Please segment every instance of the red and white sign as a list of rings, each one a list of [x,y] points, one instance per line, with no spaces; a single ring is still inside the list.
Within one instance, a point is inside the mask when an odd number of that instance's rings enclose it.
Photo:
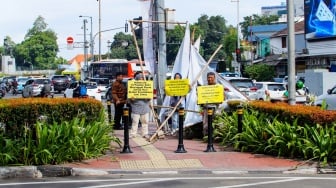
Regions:
[[[73,44],[74,40],[70,35],[68,38],[67,36],[67,40],[66,38],[68,44]]]

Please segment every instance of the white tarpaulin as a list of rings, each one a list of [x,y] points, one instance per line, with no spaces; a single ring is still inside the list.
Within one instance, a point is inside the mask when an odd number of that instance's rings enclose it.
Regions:
[[[143,45],[144,60],[145,64],[149,67],[149,70],[152,75],[154,75],[154,67],[155,61],[153,43],[152,25],[154,25],[149,21],[153,19],[153,1],[151,0],[138,0],[141,2],[142,8],[142,19],[146,21],[142,23]]]
[[[184,127],[188,127],[197,123],[202,122],[202,117],[199,112],[198,114],[199,108],[197,104],[197,95],[196,91],[197,85],[207,85],[207,80],[206,76],[208,72],[213,72],[213,70],[209,67],[207,63],[203,58],[198,52],[198,42],[196,41],[194,46],[191,44],[189,24],[187,24],[184,38],[181,45],[176,58],[174,64],[172,72],[172,80],[175,73],[180,73],[183,78],[188,78],[191,84],[191,90],[185,98],[185,107],[186,113],[184,123]],[[215,72],[216,78],[217,83],[222,84],[226,88],[235,93],[236,97],[242,100],[248,100],[246,96],[241,93],[222,77]],[[167,109],[161,109],[159,115],[161,122],[165,119]],[[170,97],[166,96],[163,102],[163,106],[169,106],[170,102],[169,103]],[[225,106],[226,101],[225,100],[221,106]],[[189,109],[192,112],[188,112]]]

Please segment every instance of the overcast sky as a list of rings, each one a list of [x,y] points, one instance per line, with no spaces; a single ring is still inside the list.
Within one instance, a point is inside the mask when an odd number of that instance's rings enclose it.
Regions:
[[[95,0],[2,0],[0,4],[1,5],[0,18],[0,46],[3,46],[3,38],[8,35],[17,43],[22,42],[26,33],[33,25],[33,23],[39,15],[43,17],[49,28],[55,31],[58,37],[58,43],[60,50],[57,56],[61,56],[69,60],[77,54],[83,53],[83,48],[75,48],[72,50],[67,50],[66,39],[68,36],[72,36],[76,42],[83,42],[83,18],[78,17],[81,15],[91,16],[93,21],[93,34],[98,33],[99,7],[99,3]],[[175,20],[181,22],[195,23],[200,16],[204,14],[211,16],[222,16],[232,25],[237,25],[237,0],[165,0],[165,8],[175,9]],[[111,29],[124,26],[125,22],[141,15],[141,8],[139,0],[101,0],[101,30]],[[261,6],[279,5],[286,0],[239,0],[239,15],[240,21],[246,16],[254,14],[261,14]],[[107,41],[113,39],[113,35],[118,32],[125,30],[117,30],[102,33],[101,48],[101,54],[107,53]],[[95,54],[98,54],[98,37],[95,38]],[[87,18],[89,22],[87,35],[90,33],[90,18]]]

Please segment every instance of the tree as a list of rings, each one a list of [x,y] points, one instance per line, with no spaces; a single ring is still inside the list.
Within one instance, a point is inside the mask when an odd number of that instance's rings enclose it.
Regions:
[[[251,15],[253,16],[247,16],[243,18],[244,20],[244,21],[240,23],[241,29],[242,35],[243,33],[243,38],[246,39],[249,34],[250,36],[250,31],[248,31],[248,27],[250,26],[259,25],[267,25],[272,23],[273,22],[277,21],[279,18],[280,17],[276,15],[272,15],[266,16],[268,15],[262,16],[260,16],[256,14]]]
[[[224,42],[223,47],[226,54],[226,67],[224,68],[231,68],[231,62],[234,58],[232,54],[233,53],[235,52],[237,45],[237,31],[236,27],[230,26],[229,26],[227,34],[224,37]]]
[[[110,50],[111,54],[109,54],[109,57],[112,58],[119,58],[131,60],[132,59],[139,59],[137,53],[135,44],[133,40],[133,36],[129,34],[124,34],[123,32],[119,32],[114,36],[113,41],[111,44]],[[138,45],[141,52],[142,50],[142,40],[139,40],[138,38]],[[125,44],[127,43],[126,47],[122,45]],[[143,60],[143,56],[142,54],[142,58]]]
[[[57,38],[56,33],[50,29],[47,29],[47,25],[44,21],[43,17],[39,16],[35,21],[32,28],[28,30],[24,41],[17,45],[14,50],[14,54],[18,66],[32,66],[38,69],[49,69],[55,67],[56,57],[58,51]]]
[[[275,76],[275,70],[273,66],[271,66],[264,64],[257,64],[253,65],[249,65],[245,67],[245,70],[244,75],[246,75],[251,78],[256,80],[257,81],[273,81],[273,77]]]
[[[12,37],[6,36],[4,40],[4,46],[1,52],[1,54],[7,55],[11,55],[9,56],[13,55],[13,48],[14,48],[16,44],[15,43],[11,38]]]
[[[209,17],[206,15],[202,15],[198,20],[198,21],[195,25],[199,27],[201,31],[204,35],[204,43],[201,44],[202,49],[204,50],[204,54],[201,53],[205,59],[207,61],[210,57],[218,47],[219,45],[224,43],[224,36],[227,34],[228,30],[226,24],[227,21],[221,16],[213,16]],[[216,55],[214,59],[224,59],[226,56],[225,50],[221,49]]]
[[[166,35],[167,47],[166,45],[167,51],[166,57],[167,59],[167,63],[168,65],[172,65],[174,62],[178,52],[180,46],[184,36],[185,31],[185,27],[180,25],[178,25],[172,30],[168,30],[167,34]]]
[[[47,28],[47,24],[45,22],[44,18],[42,16],[38,16],[36,20],[34,21],[33,26],[34,27],[30,28],[25,36],[25,39],[30,38],[30,37],[35,35],[46,30]]]
[[[201,35],[201,39],[200,54],[205,58],[203,59],[208,60],[220,44],[224,44],[224,36],[227,34],[228,30],[226,25],[226,21],[223,17],[219,16],[213,16],[209,17],[206,15],[202,15],[198,20],[198,22],[190,25],[192,41],[195,41]],[[167,65],[173,64],[179,48],[184,36],[185,31],[185,27],[178,25],[174,29],[167,32]],[[226,53],[222,48],[217,54],[214,60],[222,60],[226,58]]]

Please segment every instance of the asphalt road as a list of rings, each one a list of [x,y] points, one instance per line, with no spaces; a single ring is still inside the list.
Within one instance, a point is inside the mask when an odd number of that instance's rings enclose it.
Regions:
[[[335,188],[336,178],[334,175],[322,175],[304,176],[300,175],[296,176],[290,175],[255,174],[245,175],[215,175],[211,174],[189,175],[180,175],[158,174],[156,175],[114,175],[99,177],[77,177],[55,178],[29,179],[22,179],[0,180],[0,188],[4,187],[21,188],[62,188],[66,187],[79,188],[96,188],[100,187],[137,188],[159,187],[176,188],[203,188],[207,187],[216,188],[238,188],[242,187],[255,188],[284,188],[282,187],[291,188],[296,188],[300,187],[309,188]]]

